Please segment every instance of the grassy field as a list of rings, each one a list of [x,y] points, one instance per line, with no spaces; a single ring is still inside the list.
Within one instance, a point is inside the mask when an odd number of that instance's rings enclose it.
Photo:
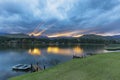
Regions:
[[[109,53],[107,54],[102,54],[86,57],[88,58],[79,59],[75,59],[63,64],[58,65],[52,68],[42,71],[29,74],[23,75],[24,76],[20,76],[13,78],[9,79],[12,80],[120,80],[120,53]]]

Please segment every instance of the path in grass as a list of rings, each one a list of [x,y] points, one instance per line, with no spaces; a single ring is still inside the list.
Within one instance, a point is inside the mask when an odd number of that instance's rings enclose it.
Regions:
[[[90,56],[86,58],[82,59],[75,59],[63,64],[61,64],[52,68],[48,69],[44,71],[36,72],[37,73],[28,74],[21,76],[10,79],[13,80],[120,80],[120,53],[112,53],[108,54],[101,54],[93,56]]]

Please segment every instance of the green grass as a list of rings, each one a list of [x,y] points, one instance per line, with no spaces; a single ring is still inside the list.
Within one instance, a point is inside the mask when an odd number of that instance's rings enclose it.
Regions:
[[[24,75],[22,76],[15,77],[10,79],[11,80],[120,80],[120,53],[110,53],[106,54],[101,54],[93,56],[90,56],[86,58],[80,59],[75,59],[63,64],[58,65],[52,68],[48,69],[47,70],[33,73]]]

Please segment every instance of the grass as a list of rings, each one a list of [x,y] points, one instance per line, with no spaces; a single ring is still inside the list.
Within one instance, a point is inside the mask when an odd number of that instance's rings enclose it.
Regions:
[[[25,75],[12,78],[9,80],[120,80],[120,53],[112,53],[108,54],[101,54],[93,56],[90,56],[86,58],[80,59],[75,59],[63,64],[61,64],[49,69],[47,69],[44,71],[37,72],[29,74],[27,74]]]

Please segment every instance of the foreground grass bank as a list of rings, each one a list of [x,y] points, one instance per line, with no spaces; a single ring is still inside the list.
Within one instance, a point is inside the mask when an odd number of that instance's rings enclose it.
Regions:
[[[54,67],[50,69],[44,70],[46,71],[37,72],[29,74],[28,74],[21,76],[9,79],[12,80],[120,80],[120,53],[111,53],[109,54],[103,54],[92,56],[86,57],[88,58],[80,59],[75,59],[68,62]]]

